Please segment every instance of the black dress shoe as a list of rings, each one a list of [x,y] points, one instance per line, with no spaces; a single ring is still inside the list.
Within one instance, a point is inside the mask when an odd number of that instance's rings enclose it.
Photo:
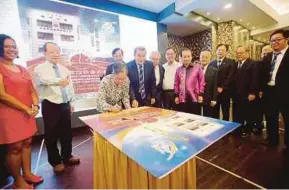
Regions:
[[[245,132],[243,132],[241,137],[244,139],[248,138],[249,136],[249,134]]]

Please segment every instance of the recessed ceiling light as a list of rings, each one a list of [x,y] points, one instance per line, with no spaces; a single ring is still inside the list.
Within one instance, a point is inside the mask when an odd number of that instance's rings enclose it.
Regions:
[[[211,13],[209,12],[208,12],[206,13],[208,17]]]
[[[224,5],[224,9],[230,9],[232,7],[232,3],[227,3],[229,4]]]

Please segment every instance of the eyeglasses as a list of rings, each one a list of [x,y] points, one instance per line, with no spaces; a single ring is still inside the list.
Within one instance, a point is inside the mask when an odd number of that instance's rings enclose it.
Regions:
[[[279,39],[270,40],[270,43],[274,43],[278,42],[278,43],[282,40],[286,38],[277,38]]]

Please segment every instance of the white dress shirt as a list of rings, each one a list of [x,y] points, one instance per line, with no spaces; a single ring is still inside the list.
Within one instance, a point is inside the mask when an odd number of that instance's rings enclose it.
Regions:
[[[156,82],[156,86],[159,84],[160,80],[160,74],[159,65],[158,65],[154,67]]]
[[[64,88],[67,94],[70,103],[74,102],[75,96],[74,90],[71,82],[69,70],[65,67],[59,64],[57,64],[59,72],[60,72],[61,78],[57,77],[56,78],[55,69],[52,67],[55,65],[47,61],[46,62],[37,66],[34,71],[35,71],[35,76],[39,87],[41,100],[45,100],[45,99],[53,103],[58,104],[64,103],[62,95],[61,91],[61,87],[59,86],[59,82],[63,79],[68,79],[70,80],[70,84]]]
[[[288,45],[286,48],[279,52],[281,53],[277,56],[277,57],[275,65],[271,78],[270,82],[267,84],[270,86],[275,86],[275,81],[278,70],[284,56],[288,48]],[[273,57],[272,55],[272,59],[273,61]]]
[[[207,65],[203,67],[203,71],[204,75],[206,74],[206,70],[207,70],[209,64],[207,64]]]
[[[163,90],[174,90],[174,85],[176,70],[183,65],[175,61],[173,64],[171,64],[165,63],[163,66],[165,70],[165,72],[163,82]]]

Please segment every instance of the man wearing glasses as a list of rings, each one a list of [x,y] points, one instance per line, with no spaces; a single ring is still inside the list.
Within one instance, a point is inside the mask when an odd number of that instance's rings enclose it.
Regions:
[[[263,91],[263,95],[265,108],[265,114],[267,126],[267,130],[268,136],[264,143],[268,145],[274,146],[278,146],[279,142],[279,113],[280,111],[284,119],[285,129],[285,136],[284,143],[287,151],[289,147],[289,87],[288,83],[289,79],[289,58],[288,41],[289,31],[285,30],[277,30],[270,35],[270,42],[273,52],[265,56],[262,61],[264,68],[262,76],[264,76],[262,87]]]

